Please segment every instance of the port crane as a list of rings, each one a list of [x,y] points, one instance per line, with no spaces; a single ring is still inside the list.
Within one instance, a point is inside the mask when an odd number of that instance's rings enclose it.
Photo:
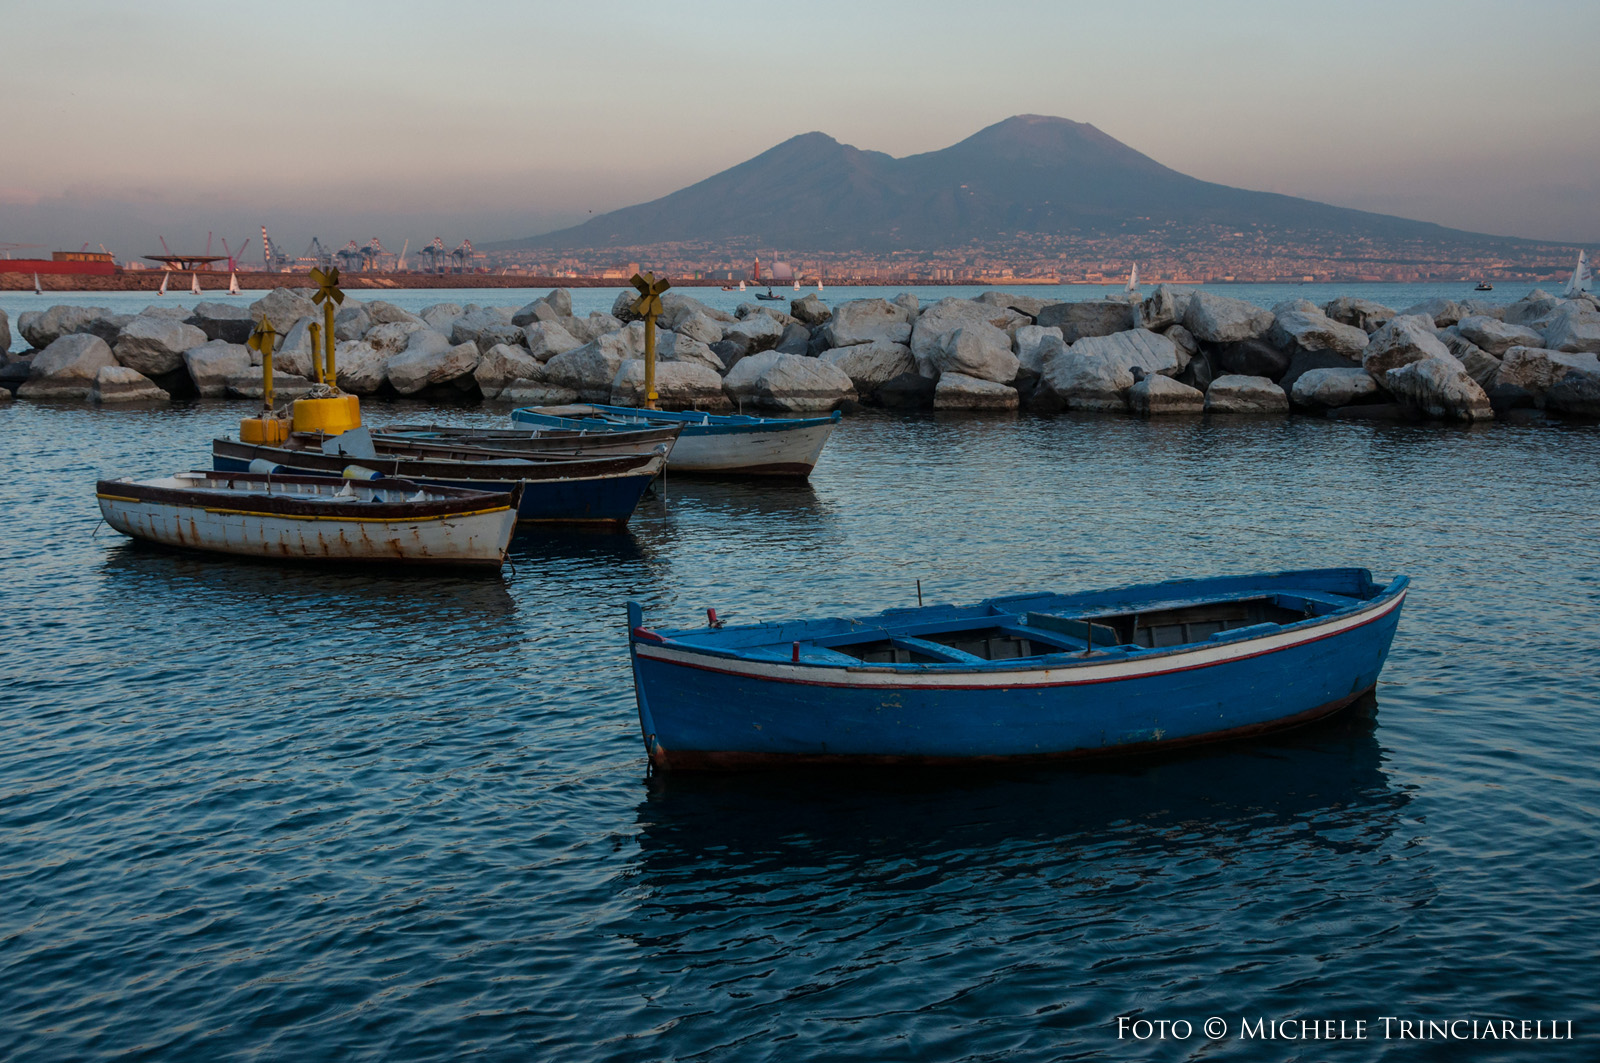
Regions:
[[[263,255],[266,269],[270,272],[280,272],[286,270],[290,263],[290,258],[281,248],[270,239],[265,224],[261,228],[262,233]]]
[[[471,271],[473,260],[478,257],[469,239],[464,239],[462,243],[451,252],[453,271],[459,273]]]
[[[305,251],[296,261],[300,265],[326,270],[333,265],[334,253],[322,245],[319,238],[314,236]]]
[[[433,273],[443,272],[443,261],[449,257],[441,237],[436,236],[431,243],[419,249],[419,255],[427,258],[429,262],[426,272]]]

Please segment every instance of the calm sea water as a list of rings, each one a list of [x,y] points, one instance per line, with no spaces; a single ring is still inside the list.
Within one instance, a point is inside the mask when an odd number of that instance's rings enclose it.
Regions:
[[[1122,418],[847,417],[807,487],[670,480],[621,535],[523,535],[502,578],[351,574],[200,558],[140,547],[98,525],[92,481],[204,464],[211,435],[232,429],[242,406],[200,402],[144,412],[16,404],[0,407],[0,566],[0,1059],[53,1060],[889,1060],[1595,1058],[1600,881],[1598,429],[1581,426],[1423,427],[1311,421],[1146,423]],[[1333,563],[1411,574],[1416,584],[1374,706],[1296,735],[1117,768],[647,779],[625,656],[623,603],[640,598],[653,624],[693,624],[708,605],[737,620],[845,613],[928,600]],[[1422,1045],[1380,1037],[1382,1018],[1573,1021],[1577,1043]],[[1369,1040],[1313,1045],[1240,1041],[1239,1020],[1367,1019]],[[1188,1041],[1118,1040],[1118,1017],[1195,1023]],[[419,415],[416,405],[367,404],[369,422]],[[467,423],[495,419],[483,409],[429,411]],[[1212,1015],[1230,1028],[1214,1046],[1198,1029]]]
[[[1228,284],[1184,286],[1183,290],[1199,289],[1251,301],[1269,307],[1283,299],[1304,298],[1321,305],[1341,294],[1368,298],[1400,310],[1437,295],[1459,300],[1473,298],[1503,305],[1523,296],[1532,286],[1502,286],[1494,292],[1478,293],[1467,283],[1421,284]],[[12,350],[24,350],[28,346],[15,328],[18,314],[59,304],[108,307],[120,313],[135,313],[150,305],[193,307],[199,300],[248,305],[266,293],[250,290],[233,297],[221,290],[196,297],[175,287],[174,291],[159,299],[150,292],[33,292],[0,291],[0,308],[10,316],[13,333]],[[346,295],[362,300],[384,299],[412,312],[440,302],[519,307],[550,290],[486,288],[470,289],[349,290]],[[907,286],[861,287],[828,287],[817,295],[829,304],[859,298],[892,298],[903,291],[913,293],[925,304],[952,296],[970,298],[996,288],[975,286]],[[1122,285],[1064,285],[999,288],[1010,293],[1071,301],[1106,298],[1122,294]],[[742,302],[755,302],[756,286],[742,293],[713,287],[686,287],[680,290],[710,305],[731,312]],[[595,310],[609,311],[621,288],[571,288],[574,312],[583,316]],[[816,292],[814,286],[797,291],[775,287],[789,298]],[[770,304],[786,312],[787,302]],[[1155,289],[1147,284],[1142,290],[1147,294]]]

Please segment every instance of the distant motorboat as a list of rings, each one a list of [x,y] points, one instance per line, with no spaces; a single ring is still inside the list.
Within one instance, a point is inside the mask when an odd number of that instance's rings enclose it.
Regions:
[[[1478,291],[1492,291],[1494,286],[1486,281],[1480,281],[1473,290]]]
[[[158,296],[164,296],[167,291],[168,282],[170,278],[170,272],[164,272],[162,278],[161,284],[157,292]]]
[[[1588,290],[1591,277],[1586,251],[1580,250],[1574,271],[1564,291],[1564,295],[1569,298],[1573,297]]]
[[[766,293],[757,293],[755,298],[764,301],[781,301],[784,297],[773,292],[770,286]]]
[[[240,290],[235,273],[230,272],[230,279],[228,293],[231,295],[240,295]]]

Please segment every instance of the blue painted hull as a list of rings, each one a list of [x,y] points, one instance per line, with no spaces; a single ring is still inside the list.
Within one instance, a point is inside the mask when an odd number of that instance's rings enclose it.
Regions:
[[[1248,735],[1299,724],[1337,710],[1374,688],[1394,636],[1405,591],[1402,580],[1364,609],[1281,627],[1270,636],[1216,640],[1171,650],[1110,653],[1086,661],[1075,653],[963,666],[821,666],[774,656],[711,655],[636,627],[631,645],[641,727],[652,762],[661,769],[728,769],[784,763],[934,763],[1138,753],[1188,743]]]
[[[419,484],[509,493],[520,483],[522,491],[517,520],[523,523],[567,523],[621,526],[628,522],[639,501],[654,479],[653,473],[579,480],[506,481],[412,478]],[[250,462],[213,454],[213,467],[215,471],[249,472]]]

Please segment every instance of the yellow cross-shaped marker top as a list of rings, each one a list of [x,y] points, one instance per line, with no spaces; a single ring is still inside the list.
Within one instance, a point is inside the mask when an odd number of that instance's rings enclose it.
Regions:
[[[631,279],[631,283],[641,294],[640,299],[636,300],[632,307],[633,312],[643,317],[658,316],[664,311],[660,295],[671,287],[670,282],[664,277],[657,279],[652,271],[640,274],[636,273]]]
[[[258,352],[262,351],[266,338],[270,336],[275,339],[281,335],[272,325],[269,319],[264,316],[252,332],[247,341],[247,345]]]
[[[341,304],[344,300],[344,293],[338,288],[339,278],[339,272],[337,267],[331,267],[325,271],[319,268],[313,268],[310,272],[311,279],[318,285],[318,291],[311,297],[315,303],[320,304],[331,298],[335,304]]]

